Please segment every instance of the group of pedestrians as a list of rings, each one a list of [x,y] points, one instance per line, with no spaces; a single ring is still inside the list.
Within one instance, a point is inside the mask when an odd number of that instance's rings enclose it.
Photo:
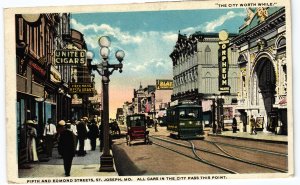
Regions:
[[[257,121],[255,119],[253,115],[251,115],[251,117],[249,121],[250,121],[250,129],[251,127],[250,134],[252,135],[256,135],[257,133],[256,129],[257,125]],[[232,129],[233,133],[236,133],[237,131],[237,121],[235,117],[233,117],[232,124]]]
[[[41,140],[43,144],[44,151],[48,158],[51,158],[54,145],[57,141],[58,147],[58,154],[63,158],[65,172],[65,176],[70,176],[70,172],[73,158],[76,154],[81,157],[85,156],[87,154],[86,150],[96,150],[96,141],[100,134],[99,128],[101,128],[98,124],[96,120],[93,119],[89,121],[87,117],[83,117],[81,120],[77,121],[75,120],[69,121],[60,120],[56,126],[51,118],[48,119],[43,131],[43,136]],[[37,148],[37,122],[33,120],[26,120],[27,138],[27,150],[28,162],[34,162],[38,161]]]
[[[64,161],[64,165],[65,173],[66,176],[70,176],[70,172],[73,158],[74,157],[76,153],[76,149],[78,148],[77,155],[81,157],[85,156],[87,154],[86,149],[88,146],[86,146],[87,141],[90,141],[90,148],[94,151],[96,148],[96,141],[98,137],[99,139],[99,127],[96,121],[93,118],[90,122],[87,117],[83,117],[80,121],[67,122],[65,125],[65,129],[58,134],[59,135],[58,142],[58,151],[59,153],[62,157]],[[79,145],[78,147],[76,146]]]

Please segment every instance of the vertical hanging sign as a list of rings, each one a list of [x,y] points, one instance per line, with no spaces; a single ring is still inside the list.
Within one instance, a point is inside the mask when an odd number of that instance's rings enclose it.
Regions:
[[[219,49],[219,91],[220,91],[225,94],[230,93],[230,87],[228,84],[228,70],[229,66],[228,61],[228,47],[229,43],[228,34],[225,30],[223,30],[219,32],[219,40],[220,38],[219,44],[220,48]]]

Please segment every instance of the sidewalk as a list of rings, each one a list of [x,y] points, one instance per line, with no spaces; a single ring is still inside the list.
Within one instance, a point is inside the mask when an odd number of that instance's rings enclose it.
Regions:
[[[222,131],[222,133],[220,134],[215,134],[210,131],[208,134],[208,136],[217,137],[224,137],[241,139],[248,140],[252,140],[268,142],[278,143],[282,143],[287,144],[288,142],[288,136],[284,135],[277,135],[273,133],[258,131],[256,135],[252,135],[249,133],[245,132],[241,132],[237,131],[237,133],[233,133],[230,129],[229,131]]]
[[[86,155],[83,157],[79,157],[76,155],[73,159],[71,170],[71,177],[84,177],[107,176],[118,176],[117,172],[99,172],[100,162],[100,157],[102,154],[99,148],[99,140],[97,140],[97,147],[95,151],[88,150]],[[65,177],[63,163],[63,159],[59,155],[56,146],[53,150],[52,158],[46,162],[38,162],[30,163],[31,169],[19,169],[19,177],[22,178],[45,177]]]
[[[241,132],[237,131],[237,133],[233,133],[232,130],[224,131],[220,134],[213,134],[212,132],[212,128],[207,127],[203,130],[207,133],[206,138],[207,136],[214,137],[224,137],[240,139],[248,140],[252,140],[268,142],[279,143],[287,144],[288,142],[288,136],[284,135],[277,135],[273,133],[266,132],[260,131],[257,132],[257,135],[252,135],[249,133],[245,132]],[[170,134],[166,127],[162,127],[158,126],[158,132],[155,132],[153,127],[147,129],[150,131],[150,136],[169,136]]]

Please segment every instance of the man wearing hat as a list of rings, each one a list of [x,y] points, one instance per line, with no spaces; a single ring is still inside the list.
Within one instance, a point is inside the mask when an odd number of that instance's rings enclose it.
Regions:
[[[72,123],[68,122],[66,123],[65,124],[65,128],[60,134],[60,136],[58,144],[58,151],[60,155],[61,155],[63,159],[64,165],[65,176],[70,176],[71,167],[72,165],[72,161],[75,154],[75,148],[74,135],[71,129],[70,130],[71,124]],[[63,124],[62,122],[61,124]]]
[[[78,156],[84,156],[85,154],[84,148],[85,144],[85,139],[87,139],[87,134],[88,132],[86,124],[85,117],[84,117],[82,122],[81,120],[77,126],[77,135],[79,142],[79,147]]]
[[[46,153],[48,156],[48,157],[52,157],[52,153],[54,138],[57,132],[56,127],[52,122],[52,120],[53,119],[49,118],[46,125],[45,126],[43,136],[45,137],[45,141]]]
[[[28,120],[26,121],[27,137],[27,158],[28,162],[32,162],[38,161],[37,151],[36,144],[37,131],[35,127],[37,124],[37,122],[35,122],[32,120]]]
[[[64,129],[65,131],[65,124],[66,124],[64,120],[60,120],[57,125],[56,130],[57,128],[57,132],[56,139],[59,140],[60,134]]]

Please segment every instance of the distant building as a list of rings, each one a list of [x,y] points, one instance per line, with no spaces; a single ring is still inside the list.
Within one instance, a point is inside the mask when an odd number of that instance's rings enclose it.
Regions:
[[[165,110],[169,105],[171,98],[172,90],[169,89],[165,90],[162,89],[158,90],[155,85],[147,85],[145,88],[140,84],[139,88],[133,90],[133,95],[132,102],[125,102],[123,105],[123,113],[124,119],[126,122],[126,117],[127,115],[136,114],[144,114],[148,117],[153,118],[158,114],[160,110]]]
[[[117,108],[116,119],[119,123],[123,124],[124,122],[124,113],[123,108]]]
[[[125,102],[124,103],[122,108],[123,110],[124,123],[126,126],[126,119],[127,115],[132,115],[133,113],[133,108],[134,110],[133,105],[133,103],[131,102],[127,102],[129,101]]]

